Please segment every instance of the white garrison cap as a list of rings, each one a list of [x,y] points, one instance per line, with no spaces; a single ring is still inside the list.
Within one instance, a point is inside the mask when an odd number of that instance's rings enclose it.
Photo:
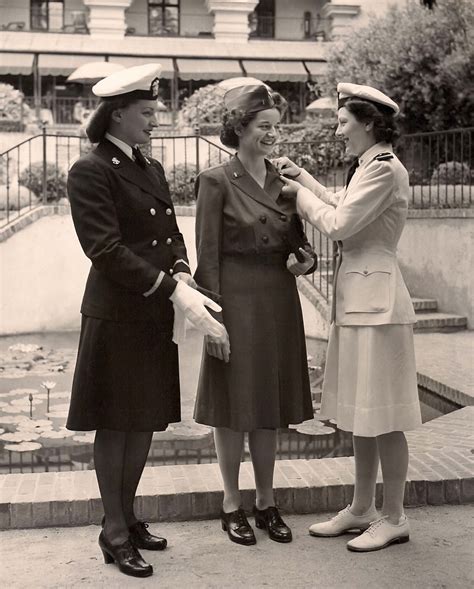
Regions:
[[[351,83],[342,82],[337,85],[338,99],[338,108],[341,108],[348,99],[355,98],[365,100],[373,103],[376,105],[381,105],[391,110],[394,114],[398,114],[400,110],[398,105],[389,97],[380,91],[372,87],[364,85],[360,85]]]
[[[129,95],[141,99],[145,99],[152,100],[158,98],[158,80],[162,67],[158,62],[148,64],[130,67],[114,73],[106,77],[95,84],[92,89],[93,94],[102,98],[110,98],[118,96]]]

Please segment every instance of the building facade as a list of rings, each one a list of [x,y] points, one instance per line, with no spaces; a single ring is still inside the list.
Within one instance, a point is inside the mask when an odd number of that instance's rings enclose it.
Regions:
[[[326,55],[332,44],[366,22],[370,14],[387,10],[391,0],[294,0],[290,3],[286,0],[0,0],[0,81],[7,82],[20,89],[36,109],[45,108],[55,110],[54,119],[60,123],[73,123],[71,107],[62,112],[56,108],[60,101],[77,100],[78,96],[90,101],[90,89],[66,83],[67,76],[82,64],[94,61],[112,61],[126,66],[155,61],[163,64],[162,99],[171,112],[178,110],[182,100],[200,86],[236,76],[255,76],[267,82],[288,97],[294,113],[303,109],[317,91],[318,78],[324,74]]]

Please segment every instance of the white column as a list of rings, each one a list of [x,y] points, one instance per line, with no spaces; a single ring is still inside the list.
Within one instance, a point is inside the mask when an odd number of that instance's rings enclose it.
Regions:
[[[361,10],[360,3],[352,3],[348,2],[339,4],[337,0],[333,0],[335,1],[325,4],[321,11],[321,16],[328,21],[326,30],[330,40],[335,40],[346,36],[351,33],[353,27]]]
[[[112,38],[124,38],[126,28],[125,11],[130,5],[132,0],[83,0],[85,6],[89,7],[90,11],[88,25],[91,36]]]
[[[214,16],[214,24],[213,31],[216,41],[229,42],[247,42],[249,37],[250,30],[248,20],[249,15],[253,12],[259,0],[206,0],[208,9]]]

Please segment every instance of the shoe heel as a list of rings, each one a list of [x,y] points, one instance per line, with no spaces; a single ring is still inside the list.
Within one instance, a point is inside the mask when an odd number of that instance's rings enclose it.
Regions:
[[[221,521],[221,526],[223,531],[226,532],[227,530],[227,526],[224,521]]]
[[[405,543],[409,541],[409,536],[404,536],[399,538],[398,537],[398,541],[400,544]]]
[[[255,518],[255,524],[258,529],[265,529],[265,524],[263,520],[259,518]]]
[[[109,553],[102,549],[102,552],[105,564],[110,564],[114,562],[114,559]]]

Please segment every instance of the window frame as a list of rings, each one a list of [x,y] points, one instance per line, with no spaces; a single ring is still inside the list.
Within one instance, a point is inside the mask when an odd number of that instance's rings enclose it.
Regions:
[[[64,30],[65,22],[65,0],[30,0],[30,30],[38,32],[44,31],[49,32],[56,32]],[[62,24],[60,28],[56,30],[51,31],[50,26],[50,3],[55,3],[62,4]],[[41,28],[33,27],[34,18],[33,11],[33,7],[36,5],[41,5],[46,4],[46,28]]]
[[[180,36],[181,28],[181,0],[147,0],[147,15],[148,35],[153,36]],[[155,34],[151,32],[150,9],[151,7],[161,9],[162,23],[167,22],[164,18],[166,9],[171,8],[177,9],[177,29],[176,33],[168,34]]]

